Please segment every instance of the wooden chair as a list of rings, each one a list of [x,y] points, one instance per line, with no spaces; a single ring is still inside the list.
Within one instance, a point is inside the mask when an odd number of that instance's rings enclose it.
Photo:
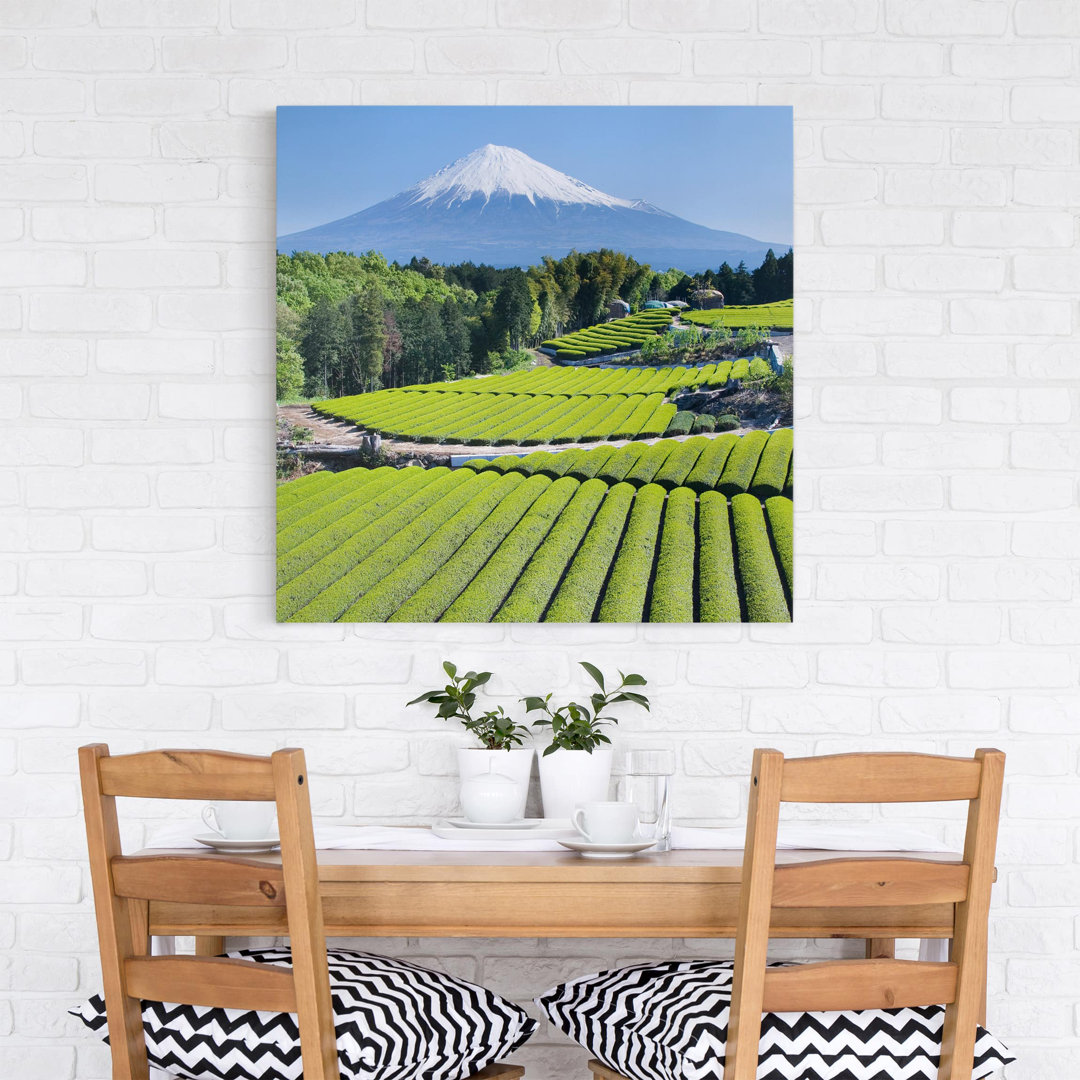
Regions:
[[[763,1013],[897,1008],[946,1005],[938,1080],[971,1080],[976,1033],[985,995],[988,918],[1005,759],[1003,752],[986,748],[970,759],[903,753],[849,754],[786,760],[778,750],[756,750],[753,761],[724,1080],[755,1080]],[[780,803],[903,803],[965,800],[969,804],[962,861],[945,862],[911,858],[847,857],[776,867],[775,860]],[[767,969],[767,951],[772,908],[900,906],[953,903],[954,923],[949,962],[935,963],[875,957],[822,962]],[[596,1080],[626,1080],[595,1060],[588,1063]]]
[[[98,744],[80,748],[80,770],[114,1080],[148,1080],[148,1061],[143,1029],[141,1000],[297,1013],[305,1080],[340,1080],[306,766],[302,749],[282,749],[267,758],[211,751],[166,750],[111,757],[107,745]],[[215,854],[124,856],[121,849],[115,801],[118,797],[275,802],[281,847],[281,866]],[[292,969],[221,957],[149,956],[148,911],[151,900],[225,905],[285,907],[292,954]],[[523,1076],[521,1067],[492,1065],[474,1080],[509,1080]]]

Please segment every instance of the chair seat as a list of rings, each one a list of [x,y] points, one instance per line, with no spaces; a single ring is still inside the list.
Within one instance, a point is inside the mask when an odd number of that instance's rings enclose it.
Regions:
[[[520,1067],[497,1064],[497,1059],[514,1051],[532,1035],[538,1025],[519,1006],[481,987],[401,960],[344,950],[330,950],[328,960],[341,1080],[514,1080],[524,1074]],[[143,1019],[150,1064],[198,1080],[300,1080],[303,1073],[296,1015],[143,1001]],[[290,966],[291,958],[288,948],[233,951],[227,956],[278,966]],[[92,1029],[106,1036],[105,1004],[99,995],[72,1012]]]
[[[717,1080],[723,1077],[733,964],[725,961],[693,960],[637,965],[603,972],[559,985],[535,999],[556,1027],[591,1052],[599,1060],[590,1066],[598,1080]],[[942,1006],[902,1009],[764,1014],[757,1080],[800,1080],[811,1075],[817,1080],[936,1080],[944,1010]],[[973,1080],[988,1076],[1013,1059],[1001,1043],[979,1028]]]

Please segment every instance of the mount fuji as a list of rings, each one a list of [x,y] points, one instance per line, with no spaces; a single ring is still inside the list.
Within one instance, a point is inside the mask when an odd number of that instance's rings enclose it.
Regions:
[[[559,259],[573,249],[582,252],[606,248],[622,251],[660,271],[672,266],[693,273],[744,260],[751,267],[758,265],[768,249],[785,252],[788,243],[769,244],[741,234],[703,227],[640,200],[630,200],[610,195],[536,160],[516,148],[488,144],[476,150],[390,198],[344,218],[277,238],[279,251],[350,252],[379,251],[390,261],[408,262],[414,255],[447,264],[469,261],[503,267],[536,265],[545,254]]]

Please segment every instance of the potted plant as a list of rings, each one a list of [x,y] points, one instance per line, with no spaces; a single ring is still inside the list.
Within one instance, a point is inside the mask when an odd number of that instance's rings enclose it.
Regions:
[[[572,701],[552,711],[549,694],[544,698],[532,696],[524,698],[527,712],[543,712],[544,717],[533,722],[533,727],[550,728],[552,740],[540,758],[540,776],[544,815],[549,818],[569,818],[578,805],[591,801],[603,801],[608,798],[613,752],[610,739],[601,728],[605,725],[619,723],[616,717],[603,715],[605,709],[622,702],[632,702],[649,710],[649,701],[646,696],[628,688],[647,685],[642,675],[619,673],[621,682],[612,691],[607,690],[602,672],[593,664],[581,661],[581,665],[600,689],[591,694],[588,706]]]
[[[504,776],[514,781],[519,790],[518,817],[524,817],[534,750],[522,745],[529,734],[528,728],[506,715],[502,705],[474,717],[473,711],[476,701],[476,690],[488,682],[493,673],[469,671],[461,675],[453,663],[444,660],[443,668],[450,681],[441,689],[429,690],[407,704],[429,703],[437,705],[437,716],[443,719],[459,719],[464,728],[479,741],[480,747],[460,747],[457,754],[460,780],[463,784],[477,776],[489,773]]]

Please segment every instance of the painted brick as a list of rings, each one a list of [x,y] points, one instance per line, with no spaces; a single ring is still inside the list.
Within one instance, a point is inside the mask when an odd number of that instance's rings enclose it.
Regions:
[[[924,169],[899,167],[888,169],[885,174],[884,196],[886,203],[918,206],[932,204],[951,206],[1004,206],[1007,194],[1006,176],[1001,170],[972,168],[955,169],[945,168]]]
[[[34,238],[41,241],[58,241],[74,243],[111,243],[146,239],[154,233],[154,213],[151,207],[127,207],[95,206],[91,208],[75,207],[48,207],[36,208],[32,211],[31,226]]]
[[[649,0],[630,0],[629,24],[636,29],[660,31],[666,33],[674,31],[692,31],[698,33],[713,31],[724,33],[747,30],[751,24],[751,7],[747,0],[668,0],[661,9]],[[582,6],[565,4],[559,10],[570,20],[583,18],[580,12],[572,13]],[[608,18],[616,18],[619,6],[607,0]],[[516,0],[517,6],[526,6],[530,0]],[[531,0],[533,6],[540,7],[536,0]],[[590,8],[598,8],[604,5],[590,5]],[[514,6],[514,0],[505,6]]]
[[[327,29],[331,27],[353,25],[357,16],[357,0],[308,0],[302,5],[291,4],[286,0],[232,0],[229,10],[231,26],[244,29]],[[370,26],[370,8],[368,4],[368,21]]]
[[[436,74],[491,72],[535,73],[545,71],[550,63],[551,51],[547,41],[528,36],[491,35],[493,36],[453,37],[429,39],[424,48],[424,60],[429,72]],[[404,49],[399,60],[400,65],[407,63]],[[408,63],[411,68],[412,56],[411,46],[408,53]]]
[[[719,39],[695,41],[693,48],[693,70],[696,75],[732,77],[741,75],[770,74],[787,76],[808,75],[811,69],[811,51],[808,43],[741,39],[737,42]]]
[[[273,70],[284,66],[288,55],[288,42],[284,37],[246,35],[233,37],[202,35],[164,38],[162,42],[162,64],[166,71],[233,72]]]
[[[98,21],[102,27],[150,26],[155,27],[194,27],[216,25],[218,18],[218,0],[159,0],[149,9],[141,0],[98,0],[95,10]]]
[[[1076,887],[1077,625],[1076,424],[1075,263],[1077,6],[1069,0],[714,0],[543,2],[536,0],[311,0],[187,0],[0,0],[2,242],[9,245],[0,310],[0,417],[8,422],[0,484],[0,714],[11,731],[0,746],[1,859],[27,910],[0,913],[0,980],[14,1007],[0,1006],[1,1073],[39,1080],[105,1077],[108,1055],[62,1011],[99,984],[86,879],[70,755],[79,743],[107,738],[117,751],[172,743],[264,752],[287,740],[308,748],[317,813],[326,820],[422,821],[458,810],[454,750],[462,734],[404,702],[438,678],[443,658],[497,671],[491,702],[516,711],[523,693],[581,694],[577,657],[647,673],[654,711],[626,713],[618,745],[670,745],[679,752],[674,805],[685,821],[739,825],[751,750],[767,741],[799,754],[885,747],[965,754],[976,744],[1000,744],[1010,755],[991,940],[990,1021],[1019,1052],[1015,1080],[1075,1075],[1078,1013],[1066,991],[1080,943],[1071,903]],[[681,104],[794,105],[799,351],[796,620],[792,625],[571,627],[278,625],[273,621],[268,414],[275,104]],[[652,956],[730,954],[729,943],[387,941],[356,943],[429,961],[527,997],[540,961],[559,977]],[[538,1080],[584,1074],[584,1054],[542,1034],[521,1058]],[[855,948],[792,942],[782,956],[855,955]],[[959,819],[924,818],[935,834],[959,843]],[[148,817],[133,815],[124,843],[144,844]],[[31,910],[54,880],[65,901]]]

